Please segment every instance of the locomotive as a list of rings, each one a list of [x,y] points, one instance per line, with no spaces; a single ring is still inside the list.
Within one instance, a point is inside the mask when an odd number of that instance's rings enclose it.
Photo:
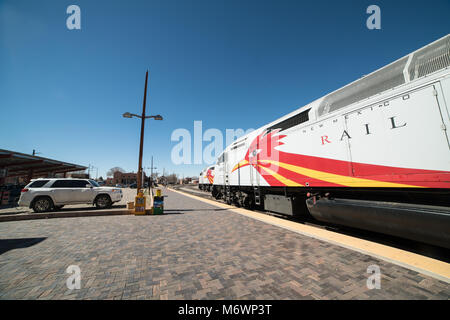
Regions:
[[[282,214],[314,219],[331,224],[352,227],[387,234],[443,247],[450,248],[450,122],[450,34],[305,106],[240,138],[228,146],[209,170],[213,177],[211,192],[216,199],[224,199],[227,203],[249,208],[258,208]]]

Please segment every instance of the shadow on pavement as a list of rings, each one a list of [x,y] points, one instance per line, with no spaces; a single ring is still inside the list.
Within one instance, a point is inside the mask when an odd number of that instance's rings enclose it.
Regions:
[[[94,206],[78,207],[69,207],[67,208],[65,207],[59,210],[51,211],[49,212],[54,212],[56,213],[61,212],[80,211],[99,211],[103,210],[120,209],[126,208],[126,205],[114,205],[109,208],[105,209],[98,209]]]
[[[45,236],[40,238],[32,238],[10,239],[0,239],[0,255],[10,250],[16,249],[27,248],[37,244],[45,240]]]
[[[179,210],[164,210],[164,213],[162,214],[153,214],[150,216],[161,216],[165,215],[180,214],[185,214],[182,212],[177,211]]]
[[[210,209],[165,209],[164,212],[169,211],[222,211],[229,210],[226,208],[212,208]]]

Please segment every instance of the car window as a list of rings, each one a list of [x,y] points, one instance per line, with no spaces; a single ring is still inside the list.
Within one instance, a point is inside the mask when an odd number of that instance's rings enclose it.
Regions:
[[[54,188],[68,188],[72,187],[71,182],[71,180],[56,180],[51,187]]]
[[[28,184],[28,188],[39,188],[46,184],[49,180],[39,180],[32,182],[29,186]]]
[[[92,185],[96,187],[100,187],[100,186],[97,182],[93,180],[89,180],[89,181]]]
[[[72,188],[84,188],[87,186],[85,185],[89,185],[89,182],[85,180],[73,180],[71,181],[72,183]]]

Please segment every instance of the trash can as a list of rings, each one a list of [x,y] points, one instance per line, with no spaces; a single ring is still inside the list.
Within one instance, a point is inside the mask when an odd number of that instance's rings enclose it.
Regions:
[[[156,194],[153,199],[153,214],[156,215],[163,214],[164,212],[164,198],[162,195],[161,189],[156,189]]]

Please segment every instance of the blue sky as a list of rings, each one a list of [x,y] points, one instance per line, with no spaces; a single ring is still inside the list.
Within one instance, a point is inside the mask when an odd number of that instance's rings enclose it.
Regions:
[[[204,165],[174,165],[169,156],[176,143],[169,140],[174,129],[183,128],[193,131],[194,121],[203,120],[203,129],[256,128],[298,108],[445,35],[450,32],[449,0],[417,1],[279,1],[219,0],[107,1],[62,0],[46,1],[0,0],[0,148],[29,153],[36,148],[43,156],[79,164],[96,166],[103,178],[110,167],[119,166],[128,171],[137,171],[140,120],[121,118],[123,112],[141,113],[145,72],[149,68],[148,113],[164,115],[164,121],[150,121],[146,123],[144,166],[149,167],[152,154],[158,171],[174,172],[185,176],[196,175]],[[371,3],[381,7],[381,30],[367,30],[366,25],[366,9]],[[81,9],[81,30],[68,30],[66,26],[66,7],[76,3]]]

